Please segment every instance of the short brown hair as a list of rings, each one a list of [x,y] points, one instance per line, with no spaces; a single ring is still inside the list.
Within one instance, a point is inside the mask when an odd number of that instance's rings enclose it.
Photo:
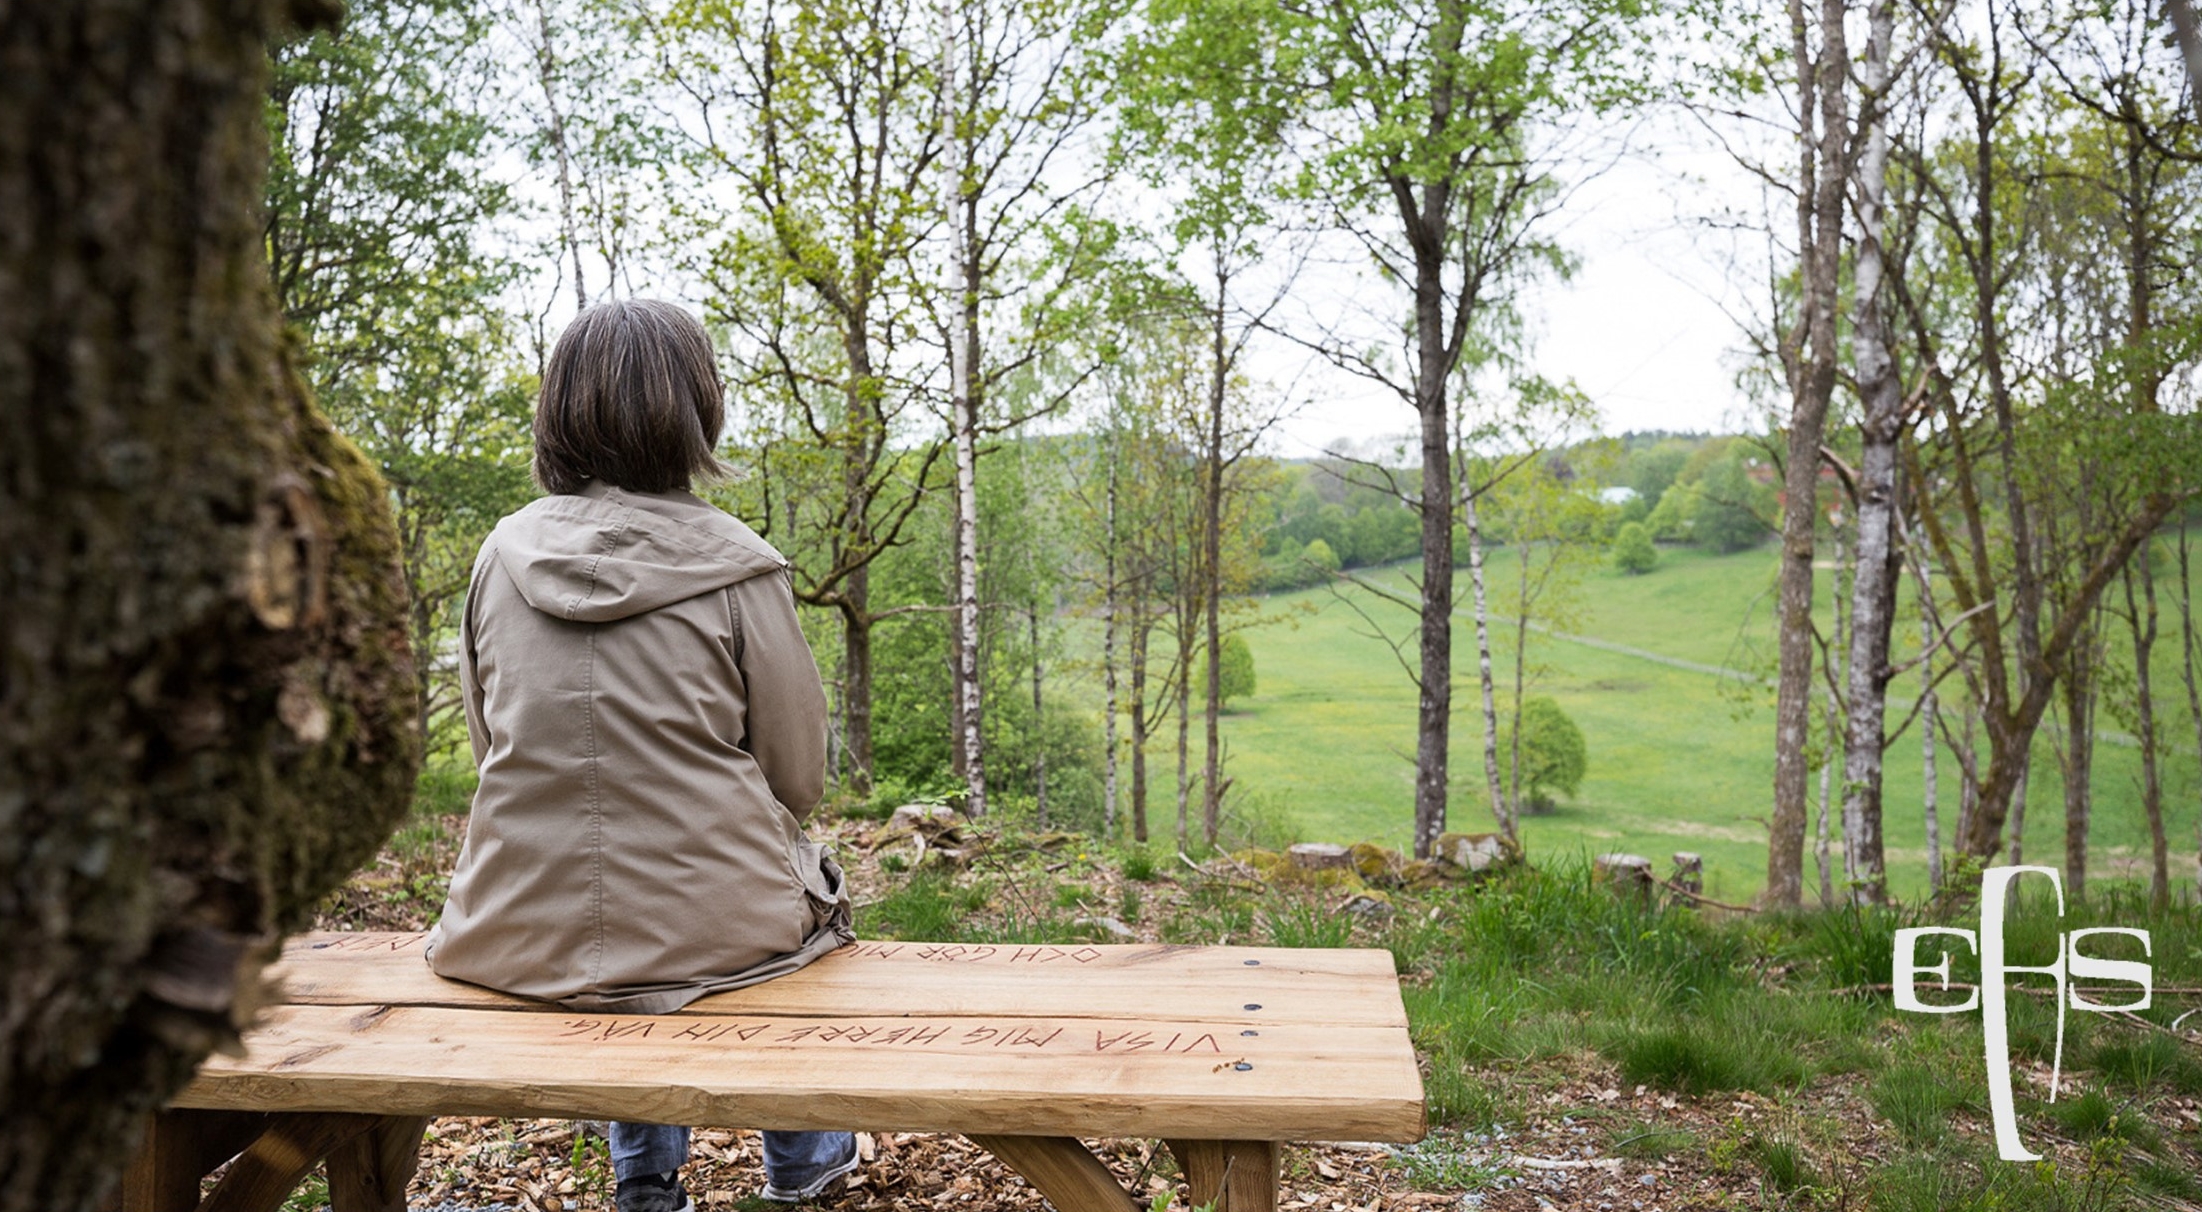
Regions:
[[[632,491],[661,492],[687,487],[697,478],[716,478],[727,470],[713,452],[724,421],[723,390],[709,336],[697,319],[675,304],[655,300],[623,298],[584,309],[560,335],[544,375],[534,421],[534,479],[553,494],[577,493],[592,479]]]

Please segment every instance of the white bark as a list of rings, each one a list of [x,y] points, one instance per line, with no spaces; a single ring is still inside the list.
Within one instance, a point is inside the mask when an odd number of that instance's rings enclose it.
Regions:
[[[955,451],[956,493],[955,559],[957,568],[957,653],[960,702],[960,744],[966,781],[967,811],[973,817],[983,817],[987,810],[981,719],[982,698],[978,673],[979,630],[976,480],[977,402],[972,383],[972,354],[977,330],[976,299],[972,288],[965,175],[967,146],[955,119],[960,108],[957,15],[952,1],[941,6],[942,40],[942,107],[947,149],[943,204],[950,236],[948,287],[952,301],[947,338],[950,354],[950,399]]]
[[[1819,800],[1816,827],[1815,854],[1821,905],[1827,906],[1833,903],[1830,815],[1833,770],[1839,759],[1843,715],[1840,698],[1834,686],[1842,680],[1847,633],[1842,571],[1847,552],[1840,520],[1833,527],[1832,539],[1835,586],[1832,596],[1834,612],[1833,636],[1828,652],[1835,665],[1825,687],[1828,752],[1823,756],[1819,778]],[[1846,854],[1846,877],[1851,875]]]
[[[1882,800],[1886,703],[1896,577],[1897,445],[1901,436],[1903,399],[1878,295],[1885,269],[1883,227],[1889,142],[1886,115],[1889,92],[1889,68],[1895,20],[1894,0],[1875,0],[1870,9],[1867,51],[1858,71],[1863,144],[1852,173],[1860,234],[1854,260],[1853,355],[1862,407],[1855,560],[1852,582],[1850,653],[1847,672],[1848,724],[1844,755],[1843,816],[1845,867],[1853,903],[1886,901]]]
[[[1465,467],[1461,476],[1461,506],[1467,537],[1484,731],[1483,755],[1488,794],[1495,823],[1508,838],[1519,841],[1517,816],[1509,810],[1501,780],[1498,763],[1498,726],[1488,604],[1476,493],[1471,491]]]
[[[1103,665],[1106,704],[1104,716],[1104,808],[1103,837],[1114,840],[1118,797],[1118,727],[1119,691],[1116,658],[1119,589],[1116,572],[1117,548],[1117,484],[1115,434],[1112,426],[1107,457],[1104,514],[1104,622]]]

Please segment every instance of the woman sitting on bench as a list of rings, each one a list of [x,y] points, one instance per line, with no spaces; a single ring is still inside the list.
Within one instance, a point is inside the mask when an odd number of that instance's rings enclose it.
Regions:
[[[841,871],[799,826],[823,795],[827,712],[819,674],[797,619],[785,558],[747,526],[688,492],[693,480],[725,472],[713,452],[723,421],[723,392],[708,335],[693,317],[669,303],[625,299],[587,309],[561,335],[546,371],[535,417],[534,477],[549,494],[502,520],[480,550],[464,606],[460,654],[468,733],[481,780],[444,912],[428,944],[429,964],[440,975],[587,1010],[661,1015],[699,998],[789,973],[854,939]],[[684,1212],[693,1207],[676,1175],[688,1156],[687,1128],[623,1123],[610,1130],[618,1212]],[[765,1132],[766,1200],[792,1202],[812,1196],[858,1164],[849,1132]]]

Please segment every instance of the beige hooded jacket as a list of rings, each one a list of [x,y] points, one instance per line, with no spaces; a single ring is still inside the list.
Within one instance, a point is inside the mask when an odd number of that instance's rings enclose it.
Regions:
[[[588,1009],[665,1014],[701,996],[786,974],[853,939],[843,874],[799,828],[824,791],[826,703],[813,657],[799,628],[784,558],[744,524],[688,493],[633,493],[593,483],[583,493],[542,498],[503,520],[480,550],[462,620],[462,678],[470,739],[481,780],[444,912],[427,945],[430,966],[442,976]]]

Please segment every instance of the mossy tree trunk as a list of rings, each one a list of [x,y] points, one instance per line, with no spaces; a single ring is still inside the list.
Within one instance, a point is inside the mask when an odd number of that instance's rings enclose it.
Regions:
[[[258,213],[265,167],[266,40],[282,22],[332,19],[334,8],[291,0],[78,0],[0,6],[0,651],[0,1142],[0,1212],[87,1209],[113,1184],[144,1115],[170,1097],[250,1009],[267,944],[374,850],[405,809],[419,754],[416,686],[394,535],[380,479],[314,409],[286,353],[267,280]]]

